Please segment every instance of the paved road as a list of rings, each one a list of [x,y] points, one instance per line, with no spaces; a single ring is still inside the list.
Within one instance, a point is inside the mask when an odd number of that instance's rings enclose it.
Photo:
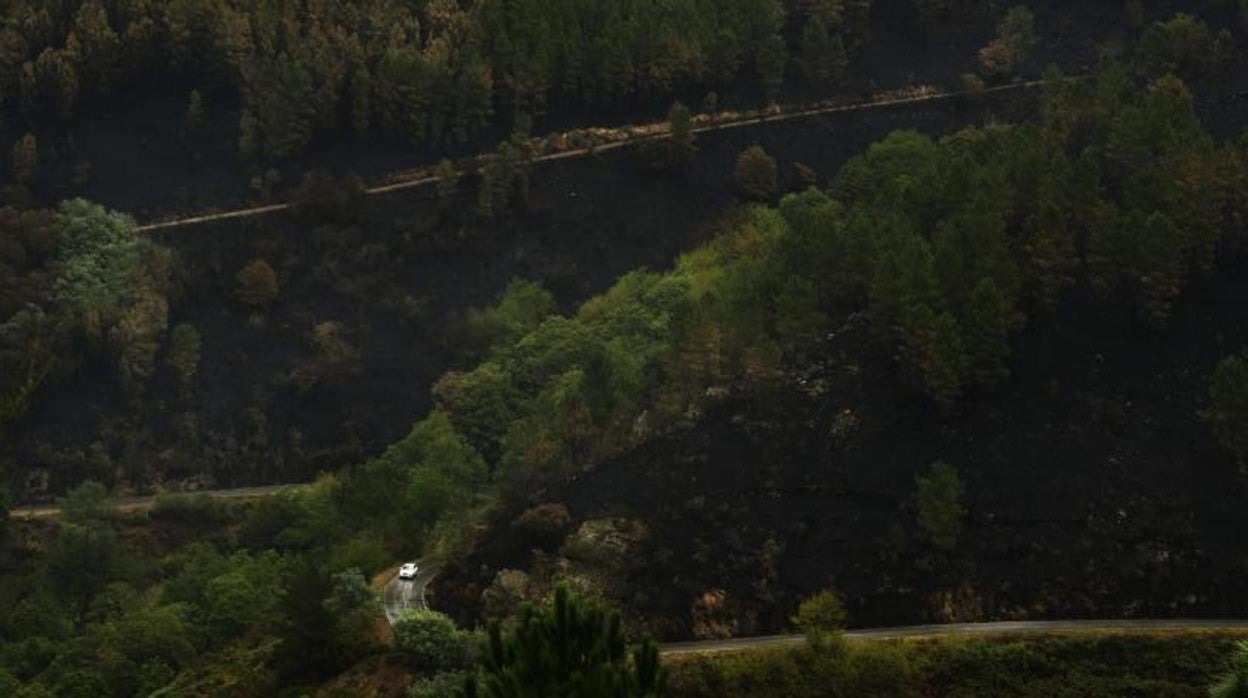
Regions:
[[[427,609],[425,596],[428,585],[436,575],[438,569],[435,562],[418,561],[418,574],[414,580],[400,580],[396,574],[387,584],[383,593],[383,601],[386,618],[392,625],[407,611]]]
[[[712,123],[696,125],[692,130],[696,133],[730,129],[830,114],[878,109],[902,105],[953,99],[968,95],[963,91],[944,91],[940,92],[927,92],[914,96],[878,99],[857,103],[808,107],[789,107],[780,112],[760,114],[756,112],[739,115],[722,115]],[[640,143],[665,137],[669,131],[667,123],[652,123],[627,129],[635,135],[626,139],[599,144],[592,147],[565,150],[538,156],[533,159],[534,163],[548,162],[581,157],[636,145]],[[138,232],[153,232],[224,220],[256,217],[290,209],[292,204],[282,203],[148,223],[137,227]],[[439,180],[427,170],[402,175],[395,181],[365,189],[367,195],[374,196],[432,185]],[[1046,79],[989,87],[982,94],[1032,89],[1049,83]],[[1084,80],[1082,76],[1071,76],[1060,80]],[[483,162],[486,156],[479,156],[476,161]]]
[[[1197,620],[1193,619],[1143,620],[1080,620],[1024,621],[930,625],[854,630],[846,632],[847,639],[854,642],[936,637],[977,637],[1101,631],[1197,631],[1220,632],[1232,631],[1248,633],[1248,620]],[[670,643],[662,645],[661,654],[671,656],[739,651],[762,648],[777,648],[801,646],[806,640],[802,635],[773,635],[738,639]]]
[[[218,499],[236,499],[260,497],[283,492],[300,490],[309,487],[309,483],[297,483],[255,487],[250,487],[182,493],[189,495],[205,495]],[[18,507],[10,510],[10,518],[33,519],[56,517],[61,513],[61,509],[53,504],[46,506],[38,506]],[[115,500],[115,503],[121,511],[127,512],[148,510],[154,506],[157,496],[145,496]]]

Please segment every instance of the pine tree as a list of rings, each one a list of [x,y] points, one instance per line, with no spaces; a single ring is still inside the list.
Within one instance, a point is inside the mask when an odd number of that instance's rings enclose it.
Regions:
[[[659,659],[656,645],[648,641],[630,649],[619,614],[570,594],[565,587],[559,586],[549,607],[524,606],[515,624],[504,630],[496,623],[491,626],[483,648],[480,670],[470,682],[467,694],[475,698],[517,698],[523,696],[611,696],[618,698],[659,698],[665,691],[667,675]]]

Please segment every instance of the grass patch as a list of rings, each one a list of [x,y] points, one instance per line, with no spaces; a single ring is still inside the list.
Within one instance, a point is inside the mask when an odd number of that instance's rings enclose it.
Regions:
[[[674,698],[795,698],[823,696],[969,697],[998,696],[1048,698],[1096,696],[1145,696],[1182,697],[1208,696],[1208,683],[1225,670],[1236,641],[1248,634],[1231,632],[1165,632],[1154,633],[1086,632],[1046,636],[926,639],[850,644],[841,654],[818,655],[806,648],[765,650],[672,659],[670,695]]]

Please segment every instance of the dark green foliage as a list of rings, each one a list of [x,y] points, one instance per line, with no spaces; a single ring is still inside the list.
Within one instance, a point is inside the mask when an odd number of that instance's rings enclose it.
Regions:
[[[965,320],[966,350],[970,379],[977,384],[992,387],[1010,375],[1006,360],[1010,354],[1009,333],[1014,323],[1015,312],[1006,297],[991,278],[982,278],[973,291],[967,303]]]
[[[939,461],[932,465],[927,473],[916,478],[916,499],[918,510],[918,523],[927,536],[940,548],[952,551],[956,546],[966,512],[963,502],[964,487],[957,469],[949,464]]]
[[[800,64],[807,78],[811,83],[824,87],[833,87],[843,81],[849,60],[844,43],[839,34],[831,33],[821,18],[816,15],[807,24],[802,33]]]
[[[997,36],[979,52],[980,63],[986,73],[995,76],[1007,76],[1015,72],[1021,63],[1026,61],[1038,42],[1032,13],[1026,6],[1014,6],[1007,11],[998,25]]]
[[[182,129],[182,137],[187,146],[193,149],[199,147],[199,141],[204,136],[207,123],[207,118],[201,93],[197,90],[193,90],[189,96]]]
[[[738,190],[747,200],[766,201],[772,199],[777,192],[777,164],[760,146],[751,146],[740,154],[736,162],[735,177]]]
[[[806,635],[809,648],[820,653],[842,649],[844,639],[842,634],[847,616],[843,603],[838,595],[830,590],[826,590],[802,601],[792,621],[799,631]]]
[[[1174,73],[1186,79],[1199,78],[1209,64],[1211,43],[1208,27],[1203,21],[1191,15],[1181,13],[1166,22],[1156,22],[1143,32],[1138,43],[1136,63],[1146,77],[1158,77],[1168,73]]]
[[[640,153],[650,167],[671,172],[680,172],[691,158],[696,154],[695,135],[692,128],[692,113],[688,107],[678,101],[673,104],[668,113],[669,135],[665,138],[643,142]]]
[[[11,162],[13,180],[20,184],[25,184],[32,178],[39,165],[39,155],[36,137],[31,134],[27,133],[15,143],[12,151]]]
[[[297,214],[313,222],[331,222],[343,225],[357,221],[365,204],[366,192],[362,181],[356,174],[349,174],[340,178],[336,178],[326,170],[318,169],[306,174],[301,183],[292,195],[292,203]]]
[[[451,619],[435,611],[422,610],[408,612],[394,623],[394,632],[398,649],[406,654],[423,670],[438,673],[468,668],[471,651],[471,635],[458,629]]]
[[[259,11],[248,0],[176,0],[154,3],[92,1],[45,9],[24,1],[5,8],[3,26],[10,28],[0,59],[0,93],[18,96],[29,123],[72,119],[80,102],[99,103],[124,92],[189,79],[208,95],[223,94],[228,101],[242,100],[240,151],[245,157],[284,158],[301,152],[320,135],[349,131],[362,140],[374,134],[438,143],[468,141],[488,123],[497,106],[503,120],[541,113],[551,105],[613,106],[628,100],[729,83],[744,74],[762,73],[771,82],[789,56],[780,37],[785,11],[780,0],[729,0],[713,4],[692,0],[657,5],[636,0],[546,2],[539,0],[501,0],[487,3],[405,2],[321,3],[310,9],[298,3],[280,2]]]
[[[940,640],[931,642],[850,644],[844,654],[823,654],[802,650],[756,651],[709,656],[673,663],[669,695],[685,698],[788,698],[799,696],[1017,696],[1025,698],[1047,698],[1053,696],[1167,696],[1201,698],[1210,695],[1207,686],[1236,648],[1236,637],[1224,635],[1141,635],[1090,634],[1027,639]]]
[[[170,335],[167,361],[175,376],[183,393],[187,393],[198,370],[201,356],[201,339],[199,333],[194,326],[187,324],[180,324],[174,327]]]
[[[236,276],[236,283],[235,296],[243,304],[251,309],[262,310],[277,300],[279,293],[277,274],[265,260],[257,259],[247,264]]]
[[[1248,457],[1248,359],[1240,356],[1230,356],[1220,360],[1209,379],[1209,408],[1206,415],[1221,445],[1241,459]]]
[[[515,624],[504,630],[496,624],[489,629],[489,639],[482,649],[481,669],[468,695],[489,698],[536,696],[609,696],[655,698],[664,695],[667,671],[659,663],[656,646],[648,641],[630,648],[618,613],[608,611],[600,605],[570,594],[565,587],[558,587],[550,606],[540,608],[529,605],[523,608]]]
[[[779,36],[772,36],[765,40],[759,48],[756,61],[759,78],[768,100],[774,101],[778,95],[784,82],[786,69],[788,61],[788,52],[783,39]]]
[[[1248,697],[1248,641],[1240,641],[1236,646],[1229,671],[1219,677],[1209,690],[1209,698],[1243,698]]]

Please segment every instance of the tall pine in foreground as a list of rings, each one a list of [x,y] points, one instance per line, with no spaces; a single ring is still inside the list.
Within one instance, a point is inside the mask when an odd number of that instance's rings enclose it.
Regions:
[[[630,648],[618,613],[569,593],[565,587],[558,587],[551,605],[543,607],[525,606],[513,626],[503,630],[496,624],[491,627],[477,676],[469,681],[467,693],[470,698],[657,698],[664,694],[667,676],[659,661],[657,646],[648,640],[639,646]]]

